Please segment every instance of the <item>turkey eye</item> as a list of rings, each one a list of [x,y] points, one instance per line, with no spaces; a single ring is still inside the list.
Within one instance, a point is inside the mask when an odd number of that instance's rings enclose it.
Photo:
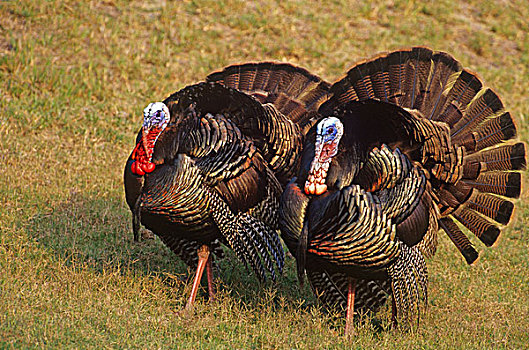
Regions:
[[[333,134],[335,133],[335,129],[332,127],[331,127],[327,129],[327,134]]]

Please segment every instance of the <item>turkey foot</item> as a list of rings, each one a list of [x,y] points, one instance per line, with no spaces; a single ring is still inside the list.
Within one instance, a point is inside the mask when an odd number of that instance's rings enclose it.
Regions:
[[[348,285],[347,309],[346,318],[345,334],[350,335],[354,329],[353,323],[354,311],[354,303],[356,287],[356,280],[352,278],[349,278]]]
[[[198,254],[199,260],[197,270],[190,295],[187,303],[184,310],[192,310],[193,308],[196,297],[203,273],[205,268],[208,264],[211,265],[210,251],[207,245],[202,245],[198,250]],[[211,266],[210,266],[207,273],[208,275],[208,288],[211,292],[212,285],[210,288],[210,278],[209,278]]]

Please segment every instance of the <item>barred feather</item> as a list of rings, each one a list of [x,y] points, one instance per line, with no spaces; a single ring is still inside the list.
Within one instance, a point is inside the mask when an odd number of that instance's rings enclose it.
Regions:
[[[478,96],[474,95],[475,97],[473,100],[465,109],[463,117],[456,122],[451,129],[451,136],[454,138],[461,134],[462,135],[471,131],[483,121],[498,114],[503,108],[503,104],[497,95],[492,90],[488,89]]]
[[[500,233],[500,229],[495,225],[473,211],[465,207],[453,214],[454,217],[478,237],[484,244],[488,246],[492,246],[497,239]]]
[[[432,54],[432,69],[425,93],[423,106],[417,107],[427,119],[434,120],[438,120],[437,116],[443,109],[446,99],[444,92],[449,82],[450,77],[456,72],[461,71],[461,65],[453,57],[446,53],[442,52],[436,52]]]
[[[467,201],[467,207],[476,211],[490,218],[499,223],[506,225],[510,220],[513,213],[514,208],[514,204],[511,202],[489,194],[483,193],[477,193]]]
[[[512,145],[505,145],[475,153],[468,155],[465,159],[467,163],[480,163],[481,167],[480,172],[499,170],[519,170],[524,169],[526,165],[525,146],[523,143],[517,143]]]
[[[462,179],[463,182],[479,190],[480,192],[496,194],[512,198],[517,198],[520,196],[521,186],[521,174],[516,172],[488,172],[478,176],[475,180],[467,179]]]
[[[397,311],[397,318],[404,321],[403,326],[412,325],[414,321],[418,322],[420,315],[421,309],[426,307],[427,303],[427,294],[428,275],[425,261],[422,255],[417,248],[411,248],[401,243],[401,253],[398,259],[388,267],[388,272],[391,282],[393,298]]]
[[[219,229],[237,256],[246,264],[250,265],[253,270],[261,280],[266,280],[266,271],[270,273],[272,280],[276,280],[277,277],[274,268],[274,261],[281,274],[284,263],[284,255],[283,250],[277,239],[273,237],[277,234],[259,221],[247,214],[241,213],[234,215],[225,202],[213,191],[208,191],[210,196],[211,213]]]
[[[477,252],[468,238],[459,228],[455,222],[449,217],[444,217],[439,222],[440,226],[446,233],[451,240],[464,257],[468,264],[471,264],[477,260],[478,256],[478,252]]]
[[[482,85],[479,79],[473,74],[463,69],[458,75],[453,85],[449,85],[449,89],[445,90],[447,96],[444,102],[446,107],[441,113],[432,119],[447,123],[452,129],[455,124],[461,120],[461,114],[454,111],[459,111],[463,112],[468,105],[480,90]]]
[[[302,129],[309,123],[314,111],[328,98],[329,84],[301,67],[297,67],[287,63],[263,62],[259,63],[250,63],[228,66],[221,71],[212,73],[207,77],[207,81],[219,83],[254,96],[262,103],[271,103],[284,115]]]
[[[468,154],[476,152],[488,147],[501,143],[503,141],[510,140],[516,136],[516,129],[510,113],[506,112],[499,117],[491,119],[481,125],[471,132],[467,133],[462,133],[454,137],[454,142],[459,145],[464,146]]]
[[[337,306],[342,312],[347,309],[348,276],[344,273],[323,271],[309,270],[306,274],[314,293],[322,303],[330,307]],[[376,312],[386,301],[391,291],[390,281],[386,280],[368,280],[356,279],[355,304],[354,306],[357,313]]]

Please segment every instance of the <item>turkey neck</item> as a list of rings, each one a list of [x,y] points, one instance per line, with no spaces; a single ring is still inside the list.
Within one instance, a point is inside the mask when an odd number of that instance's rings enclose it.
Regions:
[[[329,191],[339,190],[352,184],[355,177],[362,165],[367,155],[367,149],[359,142],[347,138],[345,133],[342,141],[338,147],[338,153],[332,159],[330,163],[326,178],[326,183]],[[311,142],[304,145],[305,150],[302,157],[300,175],[297,182],[302,189],[308,176],[313,158],[314,160],[315,147],[313,141],[316,137],[308,138]]]

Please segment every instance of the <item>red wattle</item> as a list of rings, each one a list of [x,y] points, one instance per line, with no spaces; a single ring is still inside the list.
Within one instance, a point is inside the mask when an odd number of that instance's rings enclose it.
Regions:
[[[140,176],[144,175],[145,173],[141,168],[141,164],[137,161],[136,161],[131,164],[131,169],[132,173],[133,173]]]
[[[145,173],[141,167],[141,164],[138,164],[136,168],[136,174],[140,176],[143,176]]]
[[[142,132],[142,137],[135,147],[132,153],[131,159],[136,161],[131,164],[131,171],[135,174],[141,176],[154,171],[156,166],[150,160],[152,156],[154,144],[157,136],[162,130],[158,130],[156,127],[151,130],[146,132],[144,129]]]
[[[321,195],[327,191],[327,185],[323,183],[317,183],[309,181],[306,181],[305,185],[304,186],[304,190],[307,195]]]
[[[313,193],[310,192],[312,192],[310,188],[310,184],[312,184],[308,181],[306,181],[304,186],[304,190],[305,194],[309,195]]]
[[[155,168],[155,164],[151,162],[143,164],[142,165],[142,169],[147,173],[151,173]]]
[[[131,159],[136,160],[137,160],[137,153],[141,144],[141,140],[138,144],[136,144],[135,148],[134,148],[132,153],[131,155]]]

